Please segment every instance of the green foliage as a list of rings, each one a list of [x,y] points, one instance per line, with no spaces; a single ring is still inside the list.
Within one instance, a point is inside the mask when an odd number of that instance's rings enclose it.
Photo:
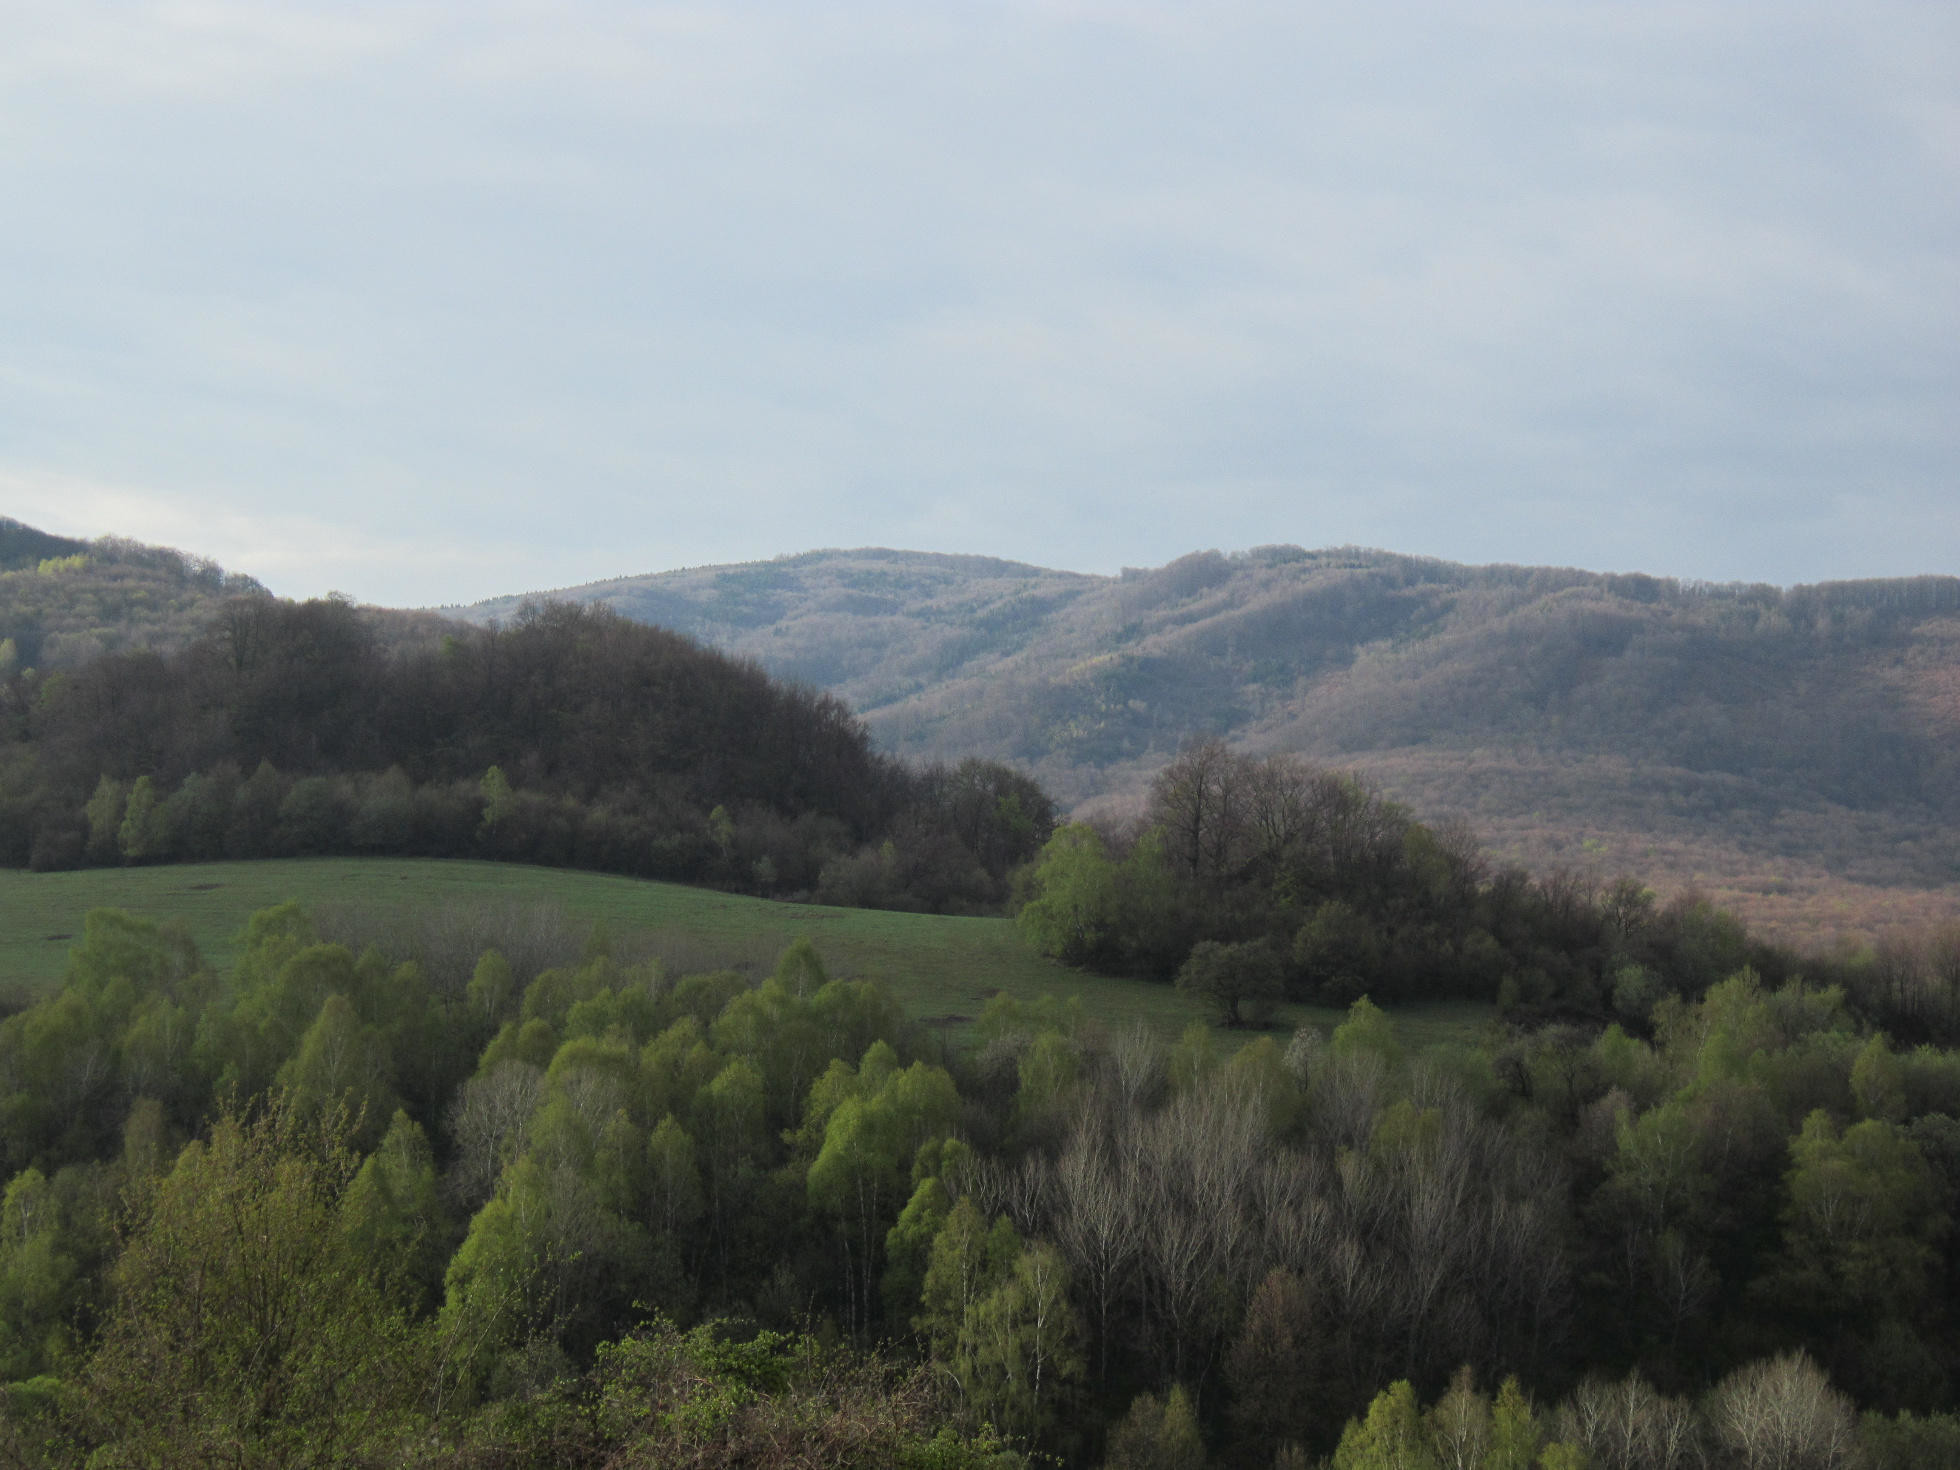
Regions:
[[[1375,1397],[1362,1421],[1349,1421],[1333,1457],[1331,1470],[1441,1470],[1427,1434],[1413,1388],[1407,1381],[1398,1381]]]
[[[1400,1063],[1402,1054],[1393,1023],[1388,1015],[1364,996],[1355,1000],[1349,1009],[1347,1019],[1332,1032],[1331,1049],[1335,1056],[1369,1055],[1392,1067]]]
[[[133,1228],[111,1275],[116,1296],[99,1344],[78,1382],[78,1434],[85,1444],[105,1445],[102,1463],[173,1464],[239,1462],[330,1466],[376,1458],[406,1432],[415,1400],[432,1384],[433,1365],[409,1320],[390,1301],[340,1225],[340,1204],[356,1168],[339,1118],[309,1122],[277,1105],[253,1116],[221,1115],[206,1142],[193,1143],[138,1201]]]
[[[16,1176],[7,1186],[0,1207],[0,1382],[13,1382],[65,1367],[73,1346],[72,1323],[80,1281],[78,1263],[66,1247],[68,1235],[59,1202],[41,1172],[31,1168]]]
[[[1866,1450],[1870,1470],[1960,1470],[1960,1417],[1947,1413],[1918,1416],[1907,1410],[1890,1417],[1873,1413],[1864,1414],[1860,1424],[1860,1438]]]
[[[1190,1395],[1182,1384],[1175,1384],[1163,1401],[1148,1393],[1137,1396],[1124,1418],[1111,1429],[1104,1470],[1204,1470],[1207,1458]]]
[[[1270,1022],[1284,991],[1279,958],[1269,945],[1261,942],[1226,944],[1203,940],[1193,947],[1177,974],[1177,988],[1201,998],[1219,1024],[1231,1027],[1263,1027]]]
[[[1042,850],[1031,878],[1037,896],[1021,906],[1016,923],[1036,948],[1069,964],[1085,964],[1104,954],[1118,915],[1117,870],[1098,832],[1084,824],[1076,823],[1059,828]]]
[[[1528,1470],[1537,1463],[1544,1439],[1536,1413],[1515,1377],[1505,1377],[1491,1408],[1490,1441],[1480,1470]]]
[[[1791,1146],[1792,1166],[1785,1180],[1783,1294],[1810,1313],[1847,1320],[1913,1315],[1922,1305],[1938,1258],[1935,1247],[1950,1223],[1919,1150],[1891,1124],[1873,1117],[1841,1131],[1828,1114],[1813,1112]]]

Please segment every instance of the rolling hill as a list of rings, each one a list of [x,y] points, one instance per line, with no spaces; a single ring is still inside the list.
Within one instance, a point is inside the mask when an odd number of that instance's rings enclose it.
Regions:
[[[1198,552],[1161,568],[1099,578],[988,559],[875,550],[837,551],[608,581],[550,593],[670,626],[849,700],[884,747],[908,756],[984,756],[1022,763],[1077,811],[1119,817],[1134,810],[1151,775],[1193,734],[1216,734],[1249,751],[1288,750],[1365,772],[1427,819],[1466,818],[1500,857],[1532,867],[1634,872],[1664,887],[1700,886],[1773,934],[1811,942],[1870,936],[1953,914],[1960,896],[1960,578],[1937,577],[1776,588],[1513,566],[1473,567],[1366,550],[1269,547],[1234,556]],[[478,621],[512,616],[522,599],[508,597],[450,613]]]
[[[113,536],[89,542],[55,536],[0,516],[0,676],[12,668],[73,669],[102,654],[147,649],[167,652],[183,647],[204,630],[228,597],[265,590],[251,576],[229,573],[210,560]]]

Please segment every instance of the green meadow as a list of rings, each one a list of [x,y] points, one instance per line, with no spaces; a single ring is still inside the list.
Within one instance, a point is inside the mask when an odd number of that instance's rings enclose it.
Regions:
[[[46,873],[0,870],[0,988],[21,995],[58,984],[70,945],[89,909],[112,906],[154,920],[181,920],[214,968],[230,966],[236,936],[252,911],[294,899],[316,909],[347,907],[403,918],[424,909],[499,907],[555,910],[576,927],[602,924],[621,952],[658,952],[675,968],[732,967],[765,972],[783,948],[800,936],[812,940],[833,976],[878,979],[914,1015],[959,1041],[993,995],[1003,991],[1026,1001],[1048,994],[1079,997],[1089,1018],[1113,1030],[1140,1019],[1168,1037],[1204,1016],[1201,1007],[1169,986],[1073,971],[1034,952],[1007,919],[925,915],[787,903],[625,877],[476,861],[335,858],[215,863]],[[1466,1038],[1495,1014],[1487,1005],[1443,1003],[1402,1008],[1396,1019],[1406,1045]],[[1321,1007],[1288,1006],[1274,1029],[1336,1024],[1341,1013]]]

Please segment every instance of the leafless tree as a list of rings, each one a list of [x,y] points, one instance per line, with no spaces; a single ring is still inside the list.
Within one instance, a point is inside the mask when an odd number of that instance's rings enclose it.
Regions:
[[[1584,1447],[1590,1463],[1602,1470],[1689,1470],[1706,1462],[1693,1409],[1688,1403],[1660,1395],[1636,1372],[1617,1384],[1590,1378],[1582,1383],[1560,1412],[1561,1436]]]
[[[1715,1438],[1743,1470],[1832,1470],[1857,1463],[1857,1418],[1849,1401],[1831,1387],[1827,1376],[1805,1353],[1797,1352],[1747,1365],[1726,1377],[1710,1396],[1708,1414]]]
[[[457,1151],[447,1186],[460,1207],[472,1212],[490,1198],[505,1167],[516,1157],[524,1129],[541,1096],[543,1077],[539,1068],[520,1061],[506,1061],[486,1076],[473,1078],[460,1089],[448,1115],[448,1127]]]

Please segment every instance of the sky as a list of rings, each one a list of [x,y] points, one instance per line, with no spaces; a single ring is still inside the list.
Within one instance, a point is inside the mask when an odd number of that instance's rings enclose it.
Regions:
[[[127,535],[209,556],[285,594],[428,606],[674,568],[865,544],[992,555],[1092,573],[1280,542],[1770,583],[1960,571],[1960,7],[1939,3],[1239,3],[941,0],[827,3],[0,0],[0,513],[68,536]]]

